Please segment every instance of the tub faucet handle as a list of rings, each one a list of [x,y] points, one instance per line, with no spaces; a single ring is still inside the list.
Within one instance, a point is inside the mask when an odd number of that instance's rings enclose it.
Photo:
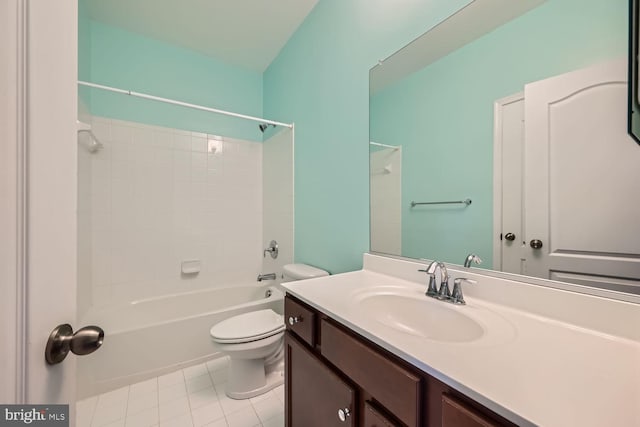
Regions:
[[[264,280],[275,280],[276,278],[276,274],[274,273],[270,273],[266,274],[259,274],[257,278],[257,281],[260,282]]]
[[[271,258],[276,259],[278,256],[279,249],[277,241],[273,240],[272,240],[267,248],[264,249],[263,253],[263,257],[266,258],[267,253],[269,253],[271,257]]]

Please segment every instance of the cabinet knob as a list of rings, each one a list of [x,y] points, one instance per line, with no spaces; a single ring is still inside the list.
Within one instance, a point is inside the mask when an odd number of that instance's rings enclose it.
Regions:
[[[292,326],[297,323],[301,322],[302,321],[302,317],[298,316],[290,316],[288,319],[289,324]]]
[[[350,417],[351,414],[349,408],[346,408],[342,409],[342,408],[338,410],[338,418],[339,418],[341,422],[346,422],[348,417]]]
[[[514,241],[516,237],[514,233],[508,233],[505,235],[505,239],[509,241]]]

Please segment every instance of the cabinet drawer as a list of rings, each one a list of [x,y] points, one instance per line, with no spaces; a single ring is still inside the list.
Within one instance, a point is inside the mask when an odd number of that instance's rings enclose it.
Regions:
[[[286,328],[312,347],[315,345],[315,320],[316,316],[315,312],[307,308],[290,297],[288,295],[285,299],[285,318]]]
[[[399,424],[389,418],[380,411],[372,404],[368,401],[364,403],[363,420],[363,427],[401,427]]]
[[[442,427],[499,427],[503,424],[496,423],[482,415],[473,408],[449,395],[443,394],[442,397]]]
[[[421,390],[420,378],[341,329],[325,319],[322,319],[320,328],[322,345],[321,350],[322,355],[356,383],[372,395],[374,399],[409,427],[420,425],[420,412]]]

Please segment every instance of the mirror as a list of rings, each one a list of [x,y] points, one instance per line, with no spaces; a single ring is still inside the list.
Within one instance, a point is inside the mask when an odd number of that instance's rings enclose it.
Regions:
[[[640,193],[640,174],[635,171],[640,160],[640,148],[627,133],[626,98],[627,0],[580,2],[569,0],[540,1],[476,0],[370,70],[370,130],[371,252],[463,264],[468,254],[475,253],[485,261],[474,268],[518,274],[561,282],[592,290],[640,296],[640,244],[632,236],[640,235],[637,218],[640,210],[634,196]]]

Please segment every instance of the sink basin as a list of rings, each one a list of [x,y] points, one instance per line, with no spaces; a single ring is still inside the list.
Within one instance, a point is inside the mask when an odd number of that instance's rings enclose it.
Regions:
[[[410,289],[392,286],[379,286],[359,291],[352,295],[358,311],[363,315],[395,331],[421,338],[445,343],[460,344],[475,342],[490,345],[510,340],[515,337],[515,331],[513,327],[506,319],[489,309],[476,305],[455,305],[425,296],[422,290]]]
[[[478,322],[463,314],[457,309],[465,307],[456,307],[440,301],[430,300],[423,296],[419,299],[409,296],[390,294],[376,294],[363,297],[360,301],[360,308],[368,313],[381,323],[398,331],[438,341],[459,342],[465,342],[477,340],[484,335],[484,329]]]

